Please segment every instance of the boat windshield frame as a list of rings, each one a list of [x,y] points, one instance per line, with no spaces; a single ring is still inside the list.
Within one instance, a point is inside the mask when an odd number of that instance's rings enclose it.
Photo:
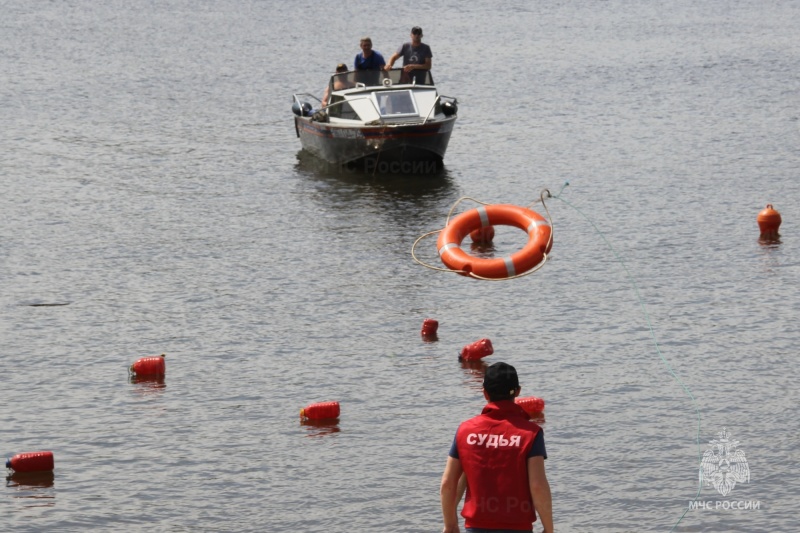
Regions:
[[[375,108],[382,119],[388,119],[415,117],[419,117],[420,113],[415,100],[410,89],[404,88],[400,88],[395,90],[390,90],[378,92],[374,92],[370,95],[374,101]]]
[[[329,83],[331,91],[337,91],[355,88],[386,87],[391,87],[395,85],[406,85],[435,86],[430,70],[419,69],[406,73],[401,67],[387,71],[370,70],[350,71],[332,75]]]

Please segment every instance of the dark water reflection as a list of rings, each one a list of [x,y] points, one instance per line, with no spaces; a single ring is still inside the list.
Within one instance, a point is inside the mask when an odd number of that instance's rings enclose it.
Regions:
[[[159,394],[163,392],[166,387],[165,376],[161,375],[157,376],[141,376],[133,374],[129,374],[129,382],[136,387],[132,388],[137,394],[144,395]]]
[[[49,488],[54,486],[55,475],[53,471],[45,472],[15,472],[6,477],[7,487],[17,488],[22,490],[27,489]]]
[[[303,150],[296,153],[297,162],[295,168],[298,175],[309,178],[317,182],[319,186],[331,187],[340,191],[344,185],[344,190],[359,191],[369,191],[376,194],[399,199],[422,199],[429,198],[434,201],[440,199],[450,193],[453,187],[453,178],[446,166],[431,173],[390,173],[377,175],[361,169],[344,167],[330,164]]]
[[[305,436],[311,438],[317,438],[332,435],[340,432],[341,430],[339,426],[339,419],[325,420],[311,420],[307,419],[300,421],[300,425],[307,430]]]
[[[26,502],[23,506],[28,508],[45,507],[55,507],[54,472],[50,471],[48,472],[27,472],[23,473],[15,472],[6,477],[6,487],[10,490],[14,491],[12,497]]]
[[[781,239],[779,235],[772,237],[767,237],[761,236],[758,241],[760,245],[767,249],[776,249],[780,247],[781,243]]]

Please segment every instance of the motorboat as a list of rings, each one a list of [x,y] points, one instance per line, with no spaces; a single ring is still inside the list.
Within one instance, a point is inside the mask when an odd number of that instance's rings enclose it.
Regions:
[[[303,149],[334,165],[364,164],[365,168],[383,171],[411,173],[428,171],[432,168],[440,169],[457,116],[457,98],[440,95],[436,88],[429,70],[405,72],[401,68],[387,71],[352,71],[334,74],[329,80],[327,106],[315,95],[304,93],[294,94],[292,106],[296,131]]]

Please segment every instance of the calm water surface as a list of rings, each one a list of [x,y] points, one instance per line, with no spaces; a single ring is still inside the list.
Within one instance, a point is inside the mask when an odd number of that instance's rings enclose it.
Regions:
[[[456,424],[481,410],[481,367],[462,367],[455,357],[461,346],[487,336],[496,349],[487,362],[506,360],[519,369],[524,392],[546,399],[547,466],[559,532],[765,532],[796,530],[798,391],[799,229],[800,4],[794,1],[611,2],[424,2],[377,10],[365,1],[323,5],[313,2],[31,2],[0,0],[0,347],[0,455],[44,449],[56,453],[53,479],[8,479],[0,500],[0,529],[16,531],[243,531],[430,532],[442,529],[437,488]],[[380,177],[324,168],[301,151],[289,115],[292,92],[320,92],[336,62],[351,62],[364,33],[388,56],[418,23],[434,53],[434,75],[442,93],[459,97],[460,115],[441,175]],[[410,247],[420,235],[441,228],[453,203],[463,195],[492,203],[532,204],[547,188],[555,238],[550,261],[535,275],[507,282],[480,282],[423,268],[412,260]],[[725,427],[747,456],[751,477],[723,498],[712,486],[702,489],[698,502],[758,502],[759,509],[686,510],[697,493],[698,458]],[[167,353],[167,378],[161,382],[131,382],[126,369],[137,357]],[[312,401],[339,400],[343,411],[338,425],[300,425],[297,410]],[[779,242],[759,242],[755,216],[772,202],[784,218]],[[441,321],[438,342],[423,343],[418,330],[426,316]],[[507,254],[518,246],[516,233],[500,232],[493,254]],[[437,265],[432,239],[417,248],[420,258]]]

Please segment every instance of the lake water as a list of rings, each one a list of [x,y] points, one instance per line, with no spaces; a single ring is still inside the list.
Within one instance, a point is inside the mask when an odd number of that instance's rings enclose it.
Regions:
[[[439,481],[457,423],[481,411],[481,368],[460,365],[457,350],[478,339],[490,338],[496,351],[485,362],[505,361],[517,366],[525,394],[546,400],[547,470],[553,493],[556,528],[561,532],[783,532],[796,530],[798,405],[800,158],[800,2],[774,0],[551,2],[427,2],[379,8],[367,2],[86,2],[0,1],[0,346],[0,454],[52,449],[57,467],[50,480],[8,479],[0,500],[0,529],[12,531],[241,531],[440,532]],[[291,120],[291,93],[320,92],[337,62],[351,63],[364,33],[386,57],[405,40],[412,25],[423,26],[440,92],[459,98],[459,116],[440,176],[381,176],[326,168],[301,151]],[[483,282],[425,268],[412,260],[411,246],[420,235],[441,229],[454,202],[464,196],[490,203],[534,204],[546,188],[554,230],[552,254],[543,269],[519,280]],[[751,477],[724,496],[710,485],[697,496],[699,458],[725,428],[747,460]],[[167,353],[164,382],[131,382],[126,368],[141,356]],[[299,408],[325,399],[340,401],[342,413],[337,425],[300,425]],[[761,242],[755,216],[770,202],[784,217],[779,241]],[[519,246],[517,233],[498,231],[493,254],[505,255]],[[440,321],[438,342],[422,342],[419,328],[427,316]],[[416,248],[419,258],[438,266],[432,238]]]

